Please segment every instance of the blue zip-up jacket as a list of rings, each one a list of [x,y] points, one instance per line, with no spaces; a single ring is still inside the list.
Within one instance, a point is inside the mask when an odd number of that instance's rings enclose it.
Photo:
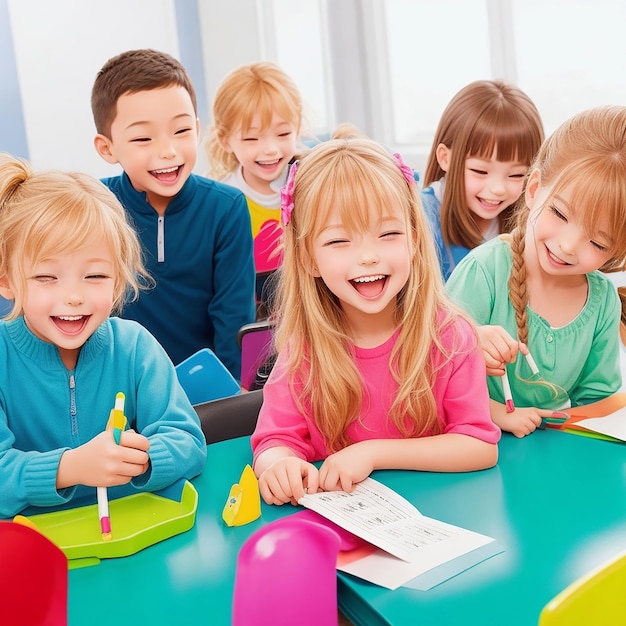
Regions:
[[[143,245],[146,267],[157,283],[153,289],[141,293],[138,300],[125,306],[121,316],[138,321],[156,337],[176,365],[203,347],[211,348],[238,381],[240,377],[241,356],[237,341],[237,332],[242,326],[255,320],[255,275],[250,217],[245,197],[241,191],[213,180],[192,174],[181,190],[170,202],[163,217],[159,216],[147,201],[145,192],[136,192],[127,174],[102,180],[116,195],[129,214]]]
[[[444,281],[446,281],[458,263],[469,253],[470,249],[463,246],[454,244],[446,245],[443,239],[440,216],[441,200],[438,196],[434,185],[421,190],[421,201],[429,223],[435,242],[441,270]]]
[[[137,323],[117,318],[106,319],[82,347],[75,370],[69,371],[63,364],[57,347],[34,336],[21,317],[10,322],[0,322],[0,491],[0,517],[10,517],[27,508],[30,513],[45,512],[31,507],[66,508],[96,501],[96,488],[81,485],[61,490],[56,489],[57,471],[61,456],[67,450],[85,444],[105,429],[117,392],[125,393],[125,415],[131,428],[149,438],[150,467],[147,472],[135,478],[127,485],[109,488],[110,499],[142,491],[158,491],[183,478],[189,479],[199,474],[204,466],[207,448],[198,417],[178,381],[174,366],[154,337]]]

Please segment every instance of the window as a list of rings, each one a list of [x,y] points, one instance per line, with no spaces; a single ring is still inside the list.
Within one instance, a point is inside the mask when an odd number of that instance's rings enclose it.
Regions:
[[[387,22],[387,38],[394,130],[393,142],[399,145],[430,146],[435,129],[446,104],[459,89],[473,80],[491,78],[489,38],[485,0],[386,0]]]
[[[271,0],[271,14],[265,13],[263,19],[274,21],[269,28],[274,35],[275,61],[294,80],[300,91],[305,104],[305,119],[311,127],[312,132],[320,132],[334,125],[330,111],[330,88],[328,84],[325,58],[326,47],[323,35],[324,11],[325,3],[318,1],[299,2],[296,6],[292,0]],[[262,6],[268,6],[266,1]],[[272,46],[268,40],[267,45]]]
[[[566,3],[561,0],[513,0],[513,16],[519,84],[534,100],[543,118],[547,133],[551,132],[564,120],[583,109],[606,104],[626,104],[626,84],[623,79],[623,62],[626,57],[626,43],[623,32],[626,21],[626,4],[620,0],[570,0]]]

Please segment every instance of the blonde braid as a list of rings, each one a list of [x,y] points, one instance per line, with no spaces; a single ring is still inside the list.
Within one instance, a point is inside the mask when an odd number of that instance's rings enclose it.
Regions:
[[[526,211],[524,216],[520,218],[519,223],[511,235],[512,268],[508,284],[509,290],[509,297],[516,313],[516,321],[518,332],[518,339],[524,343],[528,344],[528,317],[527,313],[528,297],[528,291],[526,283],[526,269],[523,258],[525,246],[525,238],[526,224],[528,217],[528,212]]]

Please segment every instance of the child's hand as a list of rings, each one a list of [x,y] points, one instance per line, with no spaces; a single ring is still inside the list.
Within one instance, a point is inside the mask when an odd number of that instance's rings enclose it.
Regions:
[[[111,431],[104,431],[85,444],[74,449],[67,451],[62,455],[57,473],[57,488],[60,489],[78,484],[106,487],[127,484],[131,479],[144,473],[149,468],[149,457],[147,452],[149,448],[149,442],[146,437],[130,429],[121,434],[120,445],[116,444]]]
[[[353,490],[354,486],[369,476],[374,468],[372,459],[371,446],[381,442],[363,441],[349,446],[329,456],[320,467],[320,488],[325,491],[333,491],[342,490],[349,493]]]
[[[502,326],[496,326],[485,325],[478,327],[479,342],[484,354],[488,376],[504,376],[506,363],[510,362],[514,362],[517,357],[518,350],[527,355],[528,351],[527,346],[513,338]]]
[[[259,478],[259,490],[266,504],[275,504],[279,505],[290,502],[295,506],[298,501],[305,493],[305,487],[308,493],[314,493],[318,492],[319,478],[318,470],[314,465],[294,456],[286,456],[275,461],[262,472]]]
[[[519,438],[523,437],[532,433],[541,425],[542,417],[552,417],[554,410],[546,410],[533,407],[516,407],[513,412],[507,414],[505,405],[492,401],[491,404],[491,411],[492,419],[503,431],[510,432]]]

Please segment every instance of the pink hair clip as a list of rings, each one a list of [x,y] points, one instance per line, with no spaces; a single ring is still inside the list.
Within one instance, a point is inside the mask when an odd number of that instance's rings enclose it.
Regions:
[[[295,182],[295,177],[298,166],[298,161],[295,161],[290,167],[286,183],[280,190],[280,198],[281,222],[283,226],[287,226],[291,222],[291,217],[294,207],[294,202],[293,198]]]
[[[402,157],[399,153],[395,153],[392,155],[395,161],[403,175],[409,184],[415,184],[414,172],[412,168],[405,163]]]

